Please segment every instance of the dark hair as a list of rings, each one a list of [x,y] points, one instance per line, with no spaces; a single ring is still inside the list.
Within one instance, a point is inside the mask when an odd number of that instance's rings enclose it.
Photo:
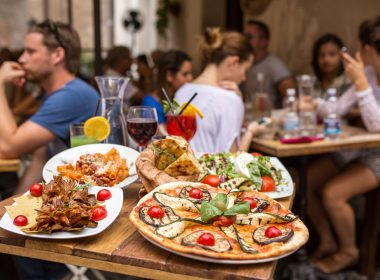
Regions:
[[[219,28],[206,28],[204,35],[200,37],[199,42],[199,48],[201,52],[202,60],[203,64],[206,65],[210,63],[214,63],[218,66],[227,56],[238,56],[240,61],[247,61],[252,54],[253,56],[253,51],[251,46],[246,38],[241,34],[237,32],[232,31],[226,32],[220,32]]]
[[[128,47],[122,46],[114,46],[109,50],[107,54],[106,61],[107,65],[113,68],[117,67],[121,60],[125,58],[130,59],[130,51]]]
[[[318,62],[319,54],[321,47],[326,44],[329,43],[335,44],[338,48],[339,51],[344,45],[342,41],[337,35],[333,34],[326,34],[317,39],[317,40],[314,44],[312,54],[312,65],[314,72],[318,79],[319,80],[323,79],[322,78],[322,73]],[[341,62],[338,69],[337,76],[341,75],[344,71],[344,69],[343,62]]]
[[[374,47],[374,48],[379,55],[380,53],[380,16],[375,17],[375,18],[362,22],[359,27],[359,39],[361,42],[363,46],[368,45]]]
[[[268,40],[270,39],[270,30],[269,28],[264,22],[256,20],[248,20],[246,24],[249,25],[253,25],[257,26],[260,30],[262,34],[262,37]]]
[[[191,61],[191,57],[186,53],[182,51],[178,50],[169,50],[163,54],[159,59],[157,69],[158,69],[157,76],[157,85],[158,91],[161,96],[161,88],[165,88],[168,92],[169,96],[170,95],[174,94],[167,81],[167,74],[170,73],[174,75],[180,70],[184,62]]]
[[[43,35],[43,43],[50,51],[55,49],[61,46],[65,51],[65,66],[68,72],[75,74],[79,71],[80,64],[80,60],[81,48],[80,38],[77,32],[68,24],[60,22],[56,22],[49,20],[45,20],[44,22],[37,24],[30,28],[29,33],[39,33]]]

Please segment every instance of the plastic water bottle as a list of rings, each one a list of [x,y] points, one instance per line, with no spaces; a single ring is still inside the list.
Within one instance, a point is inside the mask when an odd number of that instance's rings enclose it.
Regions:
[[[325,138],[332,140],[338,138],[340,134],[341,130],[341,124],[340,119],[337,113],[337,104],[336,89],[334,88],[330,88],[327,90],[327,94],[326,115],[324,119],[324,134]]]
[[[297,110],[296,97],[296,93],[295,89],[291,88],[287,90],[287,98],[285,102],[285,106],[286,112],[284,119],[284,126],[283,124],[284,136],[286,138],[290,138],[297,137],[299,132],[299,118]]]

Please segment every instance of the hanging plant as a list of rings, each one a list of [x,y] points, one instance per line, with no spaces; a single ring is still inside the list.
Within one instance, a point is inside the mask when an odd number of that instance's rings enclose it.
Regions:
[[[166,39],[167,38],[167,34],[166,34],[168,26],[169,26],[170,18],[170,14],[176,17],[178,17],[180,13],[180,5],[178,2],[174,2],[170,0],[160,0],[156,12],[156,16],[157,16],[155,24],[156,24],[156,28],[159,35]]]

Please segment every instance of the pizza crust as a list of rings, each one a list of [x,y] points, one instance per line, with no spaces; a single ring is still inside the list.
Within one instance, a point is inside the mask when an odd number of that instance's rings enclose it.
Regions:
[[[177,188],[183,186],[201,187],[208,190],[213,197],[218,193],[227,193],[228,191],[217,189],[201,183],[179,182],[175,182],[162,185],[158,187],[152,192],[143,197],[138,203],[132,211],[130,215],[130,220],[144,236],[166,248],[182,253],[192,254],[220,259],[241,260],[263,260],[282,256],[297,250],[306,243],[309,237],[308,230],[301,220],[298,219],[288,224],[294,231],[294,235],[286,242],[276,242],[266,245],[261,245],[251,242],[252,247],[256,248],[259,252],[254,254],[246,253],[241,250],[237,241],[227,236],[217,227],[210,225],[193,225],[187,228],[184,233],[174,239],[170,239],[160,236],[155,233],[155,227],[147,225],[140,219],[138,211],[141,205],[152,199],[154,192],[166,192]],[[181,245],[181,239],[190,232],[201,229],[206,229],[215,232],[224,236],[228,239],[232,247],[231,251],[220,253],[208,250],[195,246],[187,246]],[[283,205],[272,199],[263,193],[252,191],[251,193],[256,197],[268,200],[271,205],[278,205],[282,209],[286,209]],[[177,211],[177,215],[181,216],[181,211]]]

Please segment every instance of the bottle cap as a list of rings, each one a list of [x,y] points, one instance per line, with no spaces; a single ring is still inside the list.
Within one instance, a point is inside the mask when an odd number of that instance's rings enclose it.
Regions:
[[[336,88],[328,88],[327,91],[327,95],[329,96],[333,96],[331,95],[335,96],[336,94]]]
[[[296,92],[297,91],[293,88],[288,88],[286,92],[288,96],[295,96]]]

